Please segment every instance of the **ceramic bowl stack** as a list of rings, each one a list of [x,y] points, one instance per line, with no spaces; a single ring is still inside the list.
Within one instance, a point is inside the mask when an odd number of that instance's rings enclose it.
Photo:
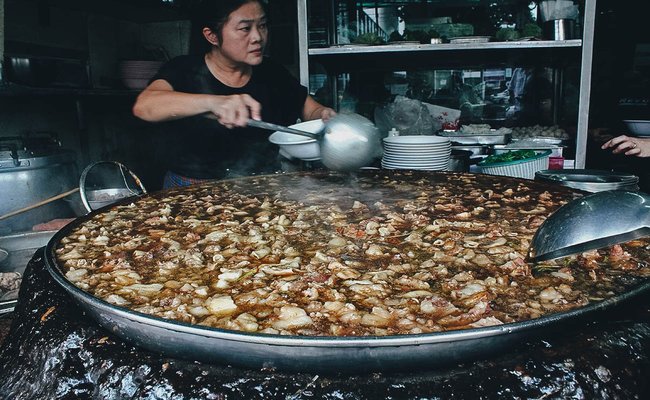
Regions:
[[[451,152],[451,143],[448,138],[437,136],[391,136],[383,139],[384,145],[384,153],[382,159],[382,167],[386,169],[408,169],[429,170],[444,171],[448,169]]]
[[[147,86],[149,79],[153,77],[164,63],[159,61],[135,60],[126,60],[119,63],[119,75],[124,85],[130,89],[143,89]]]

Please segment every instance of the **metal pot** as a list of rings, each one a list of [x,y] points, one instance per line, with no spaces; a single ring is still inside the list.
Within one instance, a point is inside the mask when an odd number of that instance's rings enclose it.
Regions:
[[[294,371],[353,372],[380,370],[402,370],[426,366],[440,366],[461,361],[467,361],[489,353],[504,352],[515,343],[544,329],[561,329],[567,322],[594,314],[650,291],[650,281],[630,291],[609,299],[569,311],[554,313],[532,320],[478,328],[433,333],[376,337],[310,337],[238,332],[162,319],[108,303],[80,289],[68,280],[56,259],[56,250],[61,240],[82,223],[99,215],[103,211],[99,210],[77,219],[56,233],[47,246],[45,253],[46,265],[53,277],[92,318],[109,331],[142,347],[171,356],[257,368],[275,368]],[[330,176],[313,174],[323,180],[314,185],[314,190],[327,190],[322,182],[326,180],[339,189],[346,185],[340,180],[327,180]],[[430,173],[426,179],[435,179],[445,173]],[[497,177],[494,182],[507,182],[513,178]],[[161,197],[160,192],[143,196]],[[527,185],[549,185],[525,181]],[[130,199],[124,199],[117,202],[125,205]],[[381,180],[384,175],[369,175]]]
[[[546,39],[555,40],[568,40],[576,38],[575,27],[575,20],[569,19],[557,19],[555,20],[547,21],[543,23],[543,34]]]
[[[469,151],[474,155],[485,155],[489,154],[490,150],[490,146],[488,145],[452,145],[452,150],[464,150]]]
[[[52,197],[77,187],[77,172],[74,152],[61,149],[51,150],[41,153],[30,151],[0,148],[0,215],[5,214]],[[0,221],[0,234],[31,230],[34,225],[57,218],[73,217],[74,214],[67,203],[62,199]]]
[[[470,168],[470,158],[473,153],[467,150],[462,150],[452,149],[449,164],[448,170],[456,172],[469,172]]]

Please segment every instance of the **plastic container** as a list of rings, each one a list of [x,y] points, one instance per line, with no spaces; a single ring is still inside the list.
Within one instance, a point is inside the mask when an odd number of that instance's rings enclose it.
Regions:
[[[563,155],[564,146],[556,145],[535,144],[535,143],[526,144],[518,145],[517,142],[512,142],[511,144],[505,145],[493,145],[493,154],[501,154],[505,153],[509,151],[524,150],[529,150],[542,151],[551,150],[551,157],[562,157]]]
[[[548,169],[549,162],[549,158],[551,154],[551,150],[546,150],[533,157],[527,159],[512,161],[486,164],[485,161],[478,162],[478,166],[482,173],[493,175],[508,176],[529,179],[534,179],[536,171]]]
[[[564,158],[562,157],[554,156],[552,155],[549,159],[549,167],[547,167],[551,170],[559,170],[563,169],[564,165]]]

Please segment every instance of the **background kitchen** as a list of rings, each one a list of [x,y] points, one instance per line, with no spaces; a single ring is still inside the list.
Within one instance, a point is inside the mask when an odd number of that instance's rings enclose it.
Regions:
[[[190,19],[193,0],[120,0],[98,1],[64,0],[0,0],[0,56],[3,60],[0,91],[0,141],[3,167],[1,183],[9,186],[13,182],[6,159],[12,160],[11,147],[24,148],[25,142],[45,156],[61,149],[71,150],[56,161],[58,166],[46,174],[48,195],[54,195],[76,185],[79,174],[84,167],[98,160],[118,160],[135,172],[150,191],[160,189],[163,169],[165,136],[159,134],[155,126],[138,120],[131,115],[131,107],[150,64],[127,64],[126,60],[161,62],[170,57],[192,51],[196,39],[192,36]],[[648,73],[648,30],[637,29],[643,24],[641,13],[635,12],[630,1],[598,0],[595,27],[590,126],[598,135],[589,135],[587,167],[623,170],[641,175],[641,185],[647,185],[647,172],[639,161],[605,155],[596,148],[604,133],[623,132],[625,113],[647,113]],[[270,0],[271,38],[269,53],[299,76],[299,66],[297,4],[295,0]],[[342,109],[350,105],[344,89],[339,97],[329,97],[324,82],[326,75],[319,73],[319,62],[310,62],[310,90],[317,97]],[[483,82],[473,82],[471,73],[465,72],[465,83],[482,84],[489,90],[503,89],[513,73],[512,68],[481,75]],[[16,202],[7,211],[42,200],[42,196],[16,198],[6,186],[1,188],[2,203]],[[567,92],[564,100],[565,114],[574,120],[578,105],[576,93]],[[318,18],[329,12],[326,7],[319,11],[318,4],[329,4],[323,1],[314,1],[309,17],[312,27],[318,27]],[[439,83],[451,84],[459,67],[453,70],[437,70]],[[470,11],[485,8],[486,1],[466,1]],[[364,113],[363,93],[356,93],[356,112]],[[452,2],[438,0],[409,3],[427,3],[448,8]],[[317,28],[309,31],[310,47],[318,40]],[[566,80],[577,85],[577,78],[568,72]],[[353,88],[352,74],[345,74],[349,88]],[[29,229],[32,221],[26,221],[24,225],[12,230]],[[58,186],[50,182],[54,176],[64,181]],[[371,85],[363,84],[364,90],[375,90]],[[44,158],[40,161],[55,163],[53,159]],[[366,14],[374,15],[371,6]],[[357,2],[347,2],[350,8]],[[398,81],[390,90],[400,86]],[[508,4],[522,2],[504,1]]]

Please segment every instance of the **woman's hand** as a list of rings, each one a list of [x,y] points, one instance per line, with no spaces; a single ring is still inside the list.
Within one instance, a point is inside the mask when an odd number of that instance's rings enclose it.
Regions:
[[[237,127],[243,127],[247,126],[248,120],[251,119],[261,120],[261,104],[247,94],[240,95],[220,96],[215,96],[214,102],[211,111],[216,117],[219,123],[230,129]]]
[[[261,104],[247,94],[223,96],[219,95],[176,92],[167,81],[161,79],[153,82],[140,93],[133,107],[133,114],[146,121],[155,122],[174,120],[198,115],[217,120],[227,128],[242,127],[246,126],[249,118],[256,119],[261,119]]]
[[[303,120],[310,120],[321,119],[326,122],[331,118],[337,114],[334,110],[319,103],[310,96],[308,95],[305,101],[303,108]]]
[[[319,115],[320,120],[321,119],[325,122],[326,122],[331,118],[336,115],[336,112],[332,109],[328,107],[322,107],[321,109],[316,112],[321,115]]]
[[[602,149],[612,149],[612,154],[618,154],[623,153],[629,156],[646,157],[650,157],[650,139],[645,139],[633,137],[629,137],[625,135],[621,135],[608,141],[601,146]]]

